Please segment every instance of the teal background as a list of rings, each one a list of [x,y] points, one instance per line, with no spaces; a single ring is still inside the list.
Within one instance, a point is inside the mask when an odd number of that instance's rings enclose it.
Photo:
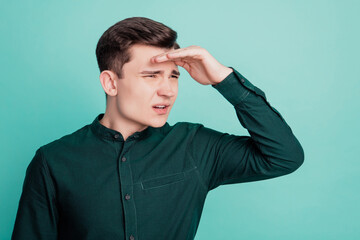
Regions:
[[[221,64],[234,67],[256,86],[264,91],[270,104],[281,113],[303,146],[305,153],[305,163],[293,174],[262,181],[221,186],[208,194],[196,239],[275,239],[360,239],[359,169],[360,104],[358,98],[360,91],[359,71],[360,41],[360,1],[216,1],[88,1],[2,1],[0,13],[0,66],[1,70],[0,93],[0,134],[0,239],[10,239],[26,169],[37,148],[91,123],[98,113],[105,111],[105,97],[98,78],[99,74],[95,54],[96,44],[102,33],[114,23],[127,17],[144,16],[164,23],[178,32],[178,41],[181,47],[196,45],[206,48]],[[171,125],[179,121],[199,122],[210,128],[239,135],[250,135],[239,123],[232,105],[218,92],[210,86],[203,86],[194,81],[186,71],[179,66],[182,75],[179,81],[179,94],[168,120]]]

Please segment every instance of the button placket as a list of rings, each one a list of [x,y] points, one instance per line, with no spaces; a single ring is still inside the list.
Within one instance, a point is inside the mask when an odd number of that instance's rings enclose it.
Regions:
[[[121,189],[120,197],[124,200],[122,202],[124,213],[125,219],[124,217],[125,225],[125,232],[126,236],[136,236],[137,232],[136,226],[137,224],[136,220],[135,203],[132,199],[134,197],[133,192],[133,182],[132,178],[130,162],[129,161],[131,156],[128,154],[129,150],[133,145],[134,141],[123,141],[123,148],[120,154],[121,157],[118,160],[120,164],[118,166],[119,175],[120,179]]]

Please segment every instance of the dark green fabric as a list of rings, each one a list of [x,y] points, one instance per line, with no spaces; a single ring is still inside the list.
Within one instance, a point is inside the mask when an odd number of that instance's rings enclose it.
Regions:
[[[268,179],[291,173],[297,169],[304,161],[304,150],[279,112],[268,103],[264,93],[234,69],[222,82],[211,86],[217,90],[233,105],[240,124],[249,131],[250,136],[239,136],[210,129],[199,123],[179,122],[172,126],[167,123],[159,128],[149,127],[132,135],[124,142],[121,133],[106,127],[99,123],[104,114],[99,114],[92,123],[72,133],[38,148],[27,170],[14,228],[12,239],[38,240],[43,239],[79,240],[84,239],[91,240],[138,239],[142,240],[157,239],[193,239],[196,233],[207,193],[220,185]]]

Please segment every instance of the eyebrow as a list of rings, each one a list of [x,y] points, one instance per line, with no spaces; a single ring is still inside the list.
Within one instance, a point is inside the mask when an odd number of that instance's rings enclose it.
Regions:
[[[160,70],[154,71],[149,71],[145,70],[145,71],[140,72],[140,74],[161,74],[165,71]],[[173,71],[171,73],[176,75],[179,76],[180,76],[180,72],[175,70],[171,70]]]

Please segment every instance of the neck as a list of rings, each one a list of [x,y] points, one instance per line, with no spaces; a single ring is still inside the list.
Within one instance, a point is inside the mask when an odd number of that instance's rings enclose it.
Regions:
[[[144,126],[134,125],[134,123],[125,118],[119,114],[113,114],[117,112],[113,111],[108,111],[108,109],[106,109],[106,111],[103,117],[99,122],[106,127],[114,130],[120,132],[123,137],[124,141],[130,136],[134,133],[142,131],[148,127],[149,126]]]

